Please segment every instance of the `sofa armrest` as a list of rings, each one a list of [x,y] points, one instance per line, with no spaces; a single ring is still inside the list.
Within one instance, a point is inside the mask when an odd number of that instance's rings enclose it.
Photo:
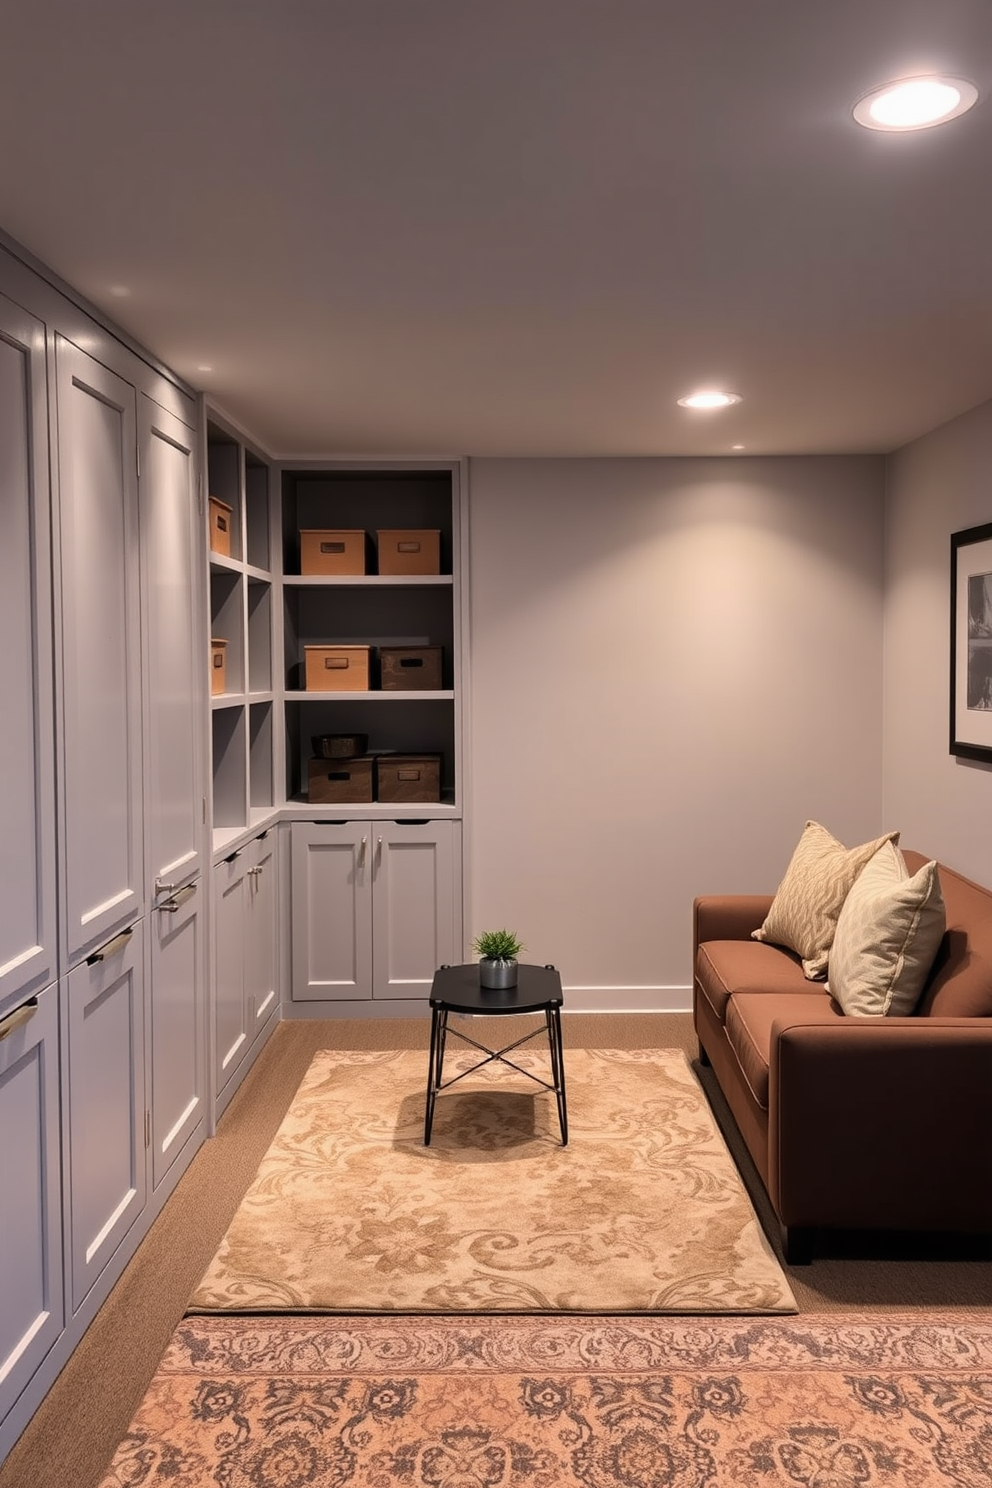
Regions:
[[[695,950],[703,942],[718,940],[744,940],[749,938],[754,930],[760,928],[772,903],[773,895],[725,895],[698,896],[693,902],[693,964],[695,964]]]
[[[992,1026],[992,1019],[964,1018],[839,1019],[834,1015],[825,1019],[775,1020],[771,1034],[769,1080],[769,1189],[780,1218],[788,1226],[939,1230],[992,1234]]]

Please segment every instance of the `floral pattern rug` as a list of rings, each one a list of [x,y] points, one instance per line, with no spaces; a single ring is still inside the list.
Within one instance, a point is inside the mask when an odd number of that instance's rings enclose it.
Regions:
[[[992,1314],[962,1314],[681,1319],[528,1317],[453,1318],[193,1317],[182,1322],[101,1487],[269,1488],[697,1488],[987,1488],[992,1479]]]
[[[793,1294],[763,1231],[686,1055],[677,1050],[566,1051],[569,1145],[560,1143],[555,1100],[526,1074],[492,1063],[438,1095],[431,1147],[422,1143],[427,1053],[321,1051],[315,1058],[266,1157],[190,1305],[190,1312],[389,1312],[772,1313],[796,1311]],[[460,1054],[449,1034],[446,1078],[479,1060],[473,1051]],[[540,1051],[513,1055],[523,1070],[545,1075]]]

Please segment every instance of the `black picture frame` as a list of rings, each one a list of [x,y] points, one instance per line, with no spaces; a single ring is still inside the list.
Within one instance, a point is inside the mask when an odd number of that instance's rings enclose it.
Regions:
[[[951,534],[950,598],[950,754],[963,758],[992,763],[992,526],[991,522]]]

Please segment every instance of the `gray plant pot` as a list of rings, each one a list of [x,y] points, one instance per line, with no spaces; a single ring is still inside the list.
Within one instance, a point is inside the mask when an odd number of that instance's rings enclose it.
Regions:
[[[490,958],[481,958],[479,962],[480,986],[485,989],[494,990],[504,990],[516,987],[518,980],[518,963],[516,959]]]

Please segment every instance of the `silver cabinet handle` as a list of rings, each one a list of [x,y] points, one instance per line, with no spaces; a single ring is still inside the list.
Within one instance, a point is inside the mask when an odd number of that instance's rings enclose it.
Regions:
[[[130,927],[113,938],[102,947],[87,957],[87,965],[93,965],[102,962],[110,957],[123,951],[128,944],[133,934],[133,927]]]
[[[381,864],[383,840],[381,835],[377,837],[376,844],[376,849],[375,866],[378,868]]]
[[[176,913],[185,902],[196,893],[197,885],[192,883],[179,890],[169,901],[157,906],[159,912]]]
[[[358,863],[360,867],[363,867],[365,863],[367,846],[367,837],[363,836],[360,843]]]
[[[38,1010],[38,1000],[36,996],[20,1006],[0,1021],[0,1042],[4,1039],[31,1019]]]

